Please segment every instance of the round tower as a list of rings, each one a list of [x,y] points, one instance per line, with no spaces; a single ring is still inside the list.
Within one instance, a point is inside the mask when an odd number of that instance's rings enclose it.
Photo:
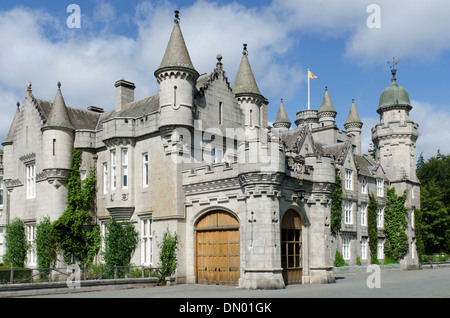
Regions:
[[[396,82],[396,69],[392,68],[392,74],[391,85],[381,92],[377,113],[380,114],[380,123],[375,126],[372,130],[372,138],[376,151],[376,158],[383,166],[387,175],[390,180],[398,180],[407,179],[417,181],[415,169],[415,151],[416,141],[418,137],[418,125],[409,120],[409,113],[412,107],[407,90]]]
[[[352,104],[350,108],[349,114],[345,123],[344,122],[344,127],[348,133],[352,135],[353,143],[355,147],[355,154],[360,155],[361,155],[361,129],[363,125],[363,123],[360,119],[355,106],[354,99],[352,99]]]
[[[159,129],[177,126],[182,126],[193,127],[193,114],[194,100],[195,84],[199,74],[195,69],[189,55],[180,26],[179,12],[175,10],[175,17],[173,30],[162,61],[159,67],[154,74],[160,86],[159,100],[160,108]]]

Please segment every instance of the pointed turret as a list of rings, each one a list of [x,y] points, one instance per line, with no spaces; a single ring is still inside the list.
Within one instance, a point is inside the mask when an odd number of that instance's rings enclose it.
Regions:
[[[280,132],[288,131],[291,126],[291,123],[288,118],[285,108],[283,104],[283,99],[281,99],[280,107],[279,108],[275,121],[273,122],[273,126],[274,128],[278,128]]]
[[[175,11],[175,16],[174,25],[167,47],[162,61],[159,67],[155,72],[155,77],[157,74],[166,70],[179,69],[179,68],[189,70],[194,73],[198,75],[198,73],[195,69],[192,62],[180,27],[179,11]]]
[[[263,97],[259,90],[248,59],[248,55],[247,44],[244,44],[243,56],[241,61],[235,81],[233,87],[233,92],[237,95],[244,94],[248,95],[249,94],[260,95],[258,96]]]
[[[346,130],[352,126],[357,126],[360,128],[362,127],[363,123],[360,119],[358,114],[354,103],[354,99],[352,99],[352,104],[350,108],[349,114],[345,123],[344,124],[344,128],[345,126]]]
[[[199,75],[193,65],[182,34],[180,26],[179,12],[175,10],[175,15],[174,26],[162,61],[159,67],[155,72],[155,76],[160,86],[159,100],[160,104],[160,110],[159,129],[172,129],[177,126],[182,126],[193,127],[193,114],[194,100],[195,84]]]
[[[57,83],[58,88],[56,96],[45,124],[41,129],[42,130],[43,150],[43,169],[46,173],[47,179],[49,182],[57,187],[62,183],[66,182],[70,168],[70,164],[74,143],[74,138],[75,130],[71,122],[68,109],[65,103],[61,90],[61,82]]]
[[[61,84],[62,83],[58,82],[58,88],[57,93],[46,122],[42,129],[42,130],[53,129],[60,129],[75,130],[71,122],[67,107],[63,98],[61,90]]]
[[[345,123],[344,124],[345,130],[353,136],[353,143],[355,147],[355,154],[360,155],[361,155],[361,129],[363,125],[363,123],[360,119],[355,106],[354,99],[352,99],[352,105],[351,105],[348,117]]]
[[[319,125],[320,126],[324,127],[325,126],[334,126],[335,122],[335,118],[337,113],[334,108],[329,95],[328,90],[326,85],[325,90],[325,92],[323,97],[321,105],[318,111]]]
[[[260,119],[261,106],[265,99],[259,90],[248,59],[248,55],[247,44],[244,44],[243,55],[235,81],[232,89],[236,96],[243,112],[245,115],[245,126],[251,128],[261,126]]]

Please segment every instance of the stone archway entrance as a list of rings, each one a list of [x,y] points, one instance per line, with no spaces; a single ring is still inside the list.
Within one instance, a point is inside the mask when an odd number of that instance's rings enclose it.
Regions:
[[[239,224],[236,218],[229,213],[224,211],[211,211],[200,219],[195,227],[196,265],[195,263],[196,278],[196,282],[200,284],[235,285],[238,284],[240,269],[240,247]]]
[[[288,210],[283,217],[281,227],[281,262],[283,270],[283,277],[285,285],[292,284],[300,284],[302,281],[302,223],[299,214],[293,210]]]

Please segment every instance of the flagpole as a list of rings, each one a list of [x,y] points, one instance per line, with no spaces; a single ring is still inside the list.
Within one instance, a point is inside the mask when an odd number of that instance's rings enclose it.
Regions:
[[[308,68],[307,78],[308,76],[308,111],[310,108],[310,78],[309,74],[310,70]]]

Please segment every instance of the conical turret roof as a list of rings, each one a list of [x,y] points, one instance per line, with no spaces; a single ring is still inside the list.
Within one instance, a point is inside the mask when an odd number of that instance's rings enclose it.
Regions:
[[[44,129],[57,128],[61,128],[73,130],[74,128],[71,122],[67,108],[63,97],[61,91],[61,84],[62,83],[58,82],[58,88],[57,93],[46,122],[43,128]]]
[[[281,99],[280,107],[279,108],[275,121],[273,122],[273,126],[276,127],[281,124],[286,125],[288,124],[290,127],[291,123],[288,118],[285,108],[283,104],[283,99]]]
[[[247,45],[244,43],[244,47],[243,56],[239,68],[233,87],[233,92],[236,94],[254,94],[258,95],[262,97],[263,96],[259,90],[248,59]]]
[[[190,57],[183,35],[179,24],[179,20],[178,11],[175,11],[175,21],[174,25],[167,47],[162,61],[157,71],[166,68],[180,67],[190,69],[196,72]]]
[[[362,126],[363,122],[360,119],[358,114],[354,103],[354,99],[352,99],[352,104],[350,108],[349,114],[345,123],[344,122],[344,127],[345,127],[351,124],[357,124]]]
[[[336,112],[332,104],[328,91],[327,87],[325,87],[325,92],[323,97],[322,102],[318,111],[318,113],[328,112],[332,112],[336,113]]]

